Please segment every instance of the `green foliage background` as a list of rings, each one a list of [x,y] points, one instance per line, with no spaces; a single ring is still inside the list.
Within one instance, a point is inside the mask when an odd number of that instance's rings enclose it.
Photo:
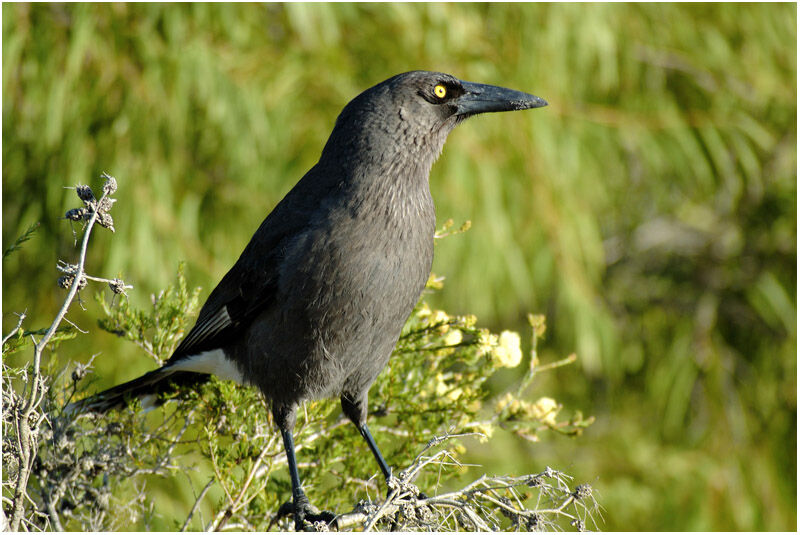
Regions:
[[[592,482],[606,511],[606,529],[695,530],[796,529],[796,168],[796,6],[792,4],[562,4],[20,5],[3,5],[3,249],[39,220],[38,233],[3,265],[3,333],[16,323],[11,312],[25,309],[43,327],[63,297],[55,285],[55,260],[74,254],[67,223],[57,218],[76,203],[70,187],[109,171],[119,179],[115,239],[97,232],[87,265],[91,274],[124,276],[139,307],[170,280],[179,261],[188,261],[188,280],[209,290],[233,262],[262,218],[315,161],[341,107],[360,91],[396,73],[414,69],[442,70],[468,80],[504,85],[543,96],[551,106],[537,111],[475,118],[455,130],[432,173],[431,186],[440,219],[473,220],[470,232],[438,242],[434,269],[448,284],[429,301],[453,314],[475,313],[486,326],[524,331],[527,311],[547,313],[549,331],[540,353],[559,357],[576,349],[583,374],[568,366],[540,384],[540,391],[596,416],[598,421],[578,440],[562,438],[531,446],[502,436],[472,451],[488,472],[522,473],[556,465]],[[59,350],[82,361],[100,351],[95,367],[108,385],[153,366],[125,344],[92,328],[91,346]],[[99,313],[88,303],[88,312],[70,315],[81,327],[91,328]]]

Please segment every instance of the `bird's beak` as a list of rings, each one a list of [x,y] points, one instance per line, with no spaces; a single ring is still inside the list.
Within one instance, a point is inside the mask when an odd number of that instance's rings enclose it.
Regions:
[[[546,106],[547,102],[542,98],[523,92],[496,86],[462,81],[461,84],[465,91],[457,100],[456,105],[457,109],[456,114],[463,116],[469,116],[482,113],[521,110]]]

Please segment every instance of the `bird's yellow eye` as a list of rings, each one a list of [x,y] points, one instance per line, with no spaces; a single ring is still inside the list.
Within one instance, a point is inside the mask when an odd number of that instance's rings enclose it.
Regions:
[[[441,84],[439,84],[434,87],[434,93],[437,97],[441,99],[445,97],[447,93],[447,90],[445,86]]]

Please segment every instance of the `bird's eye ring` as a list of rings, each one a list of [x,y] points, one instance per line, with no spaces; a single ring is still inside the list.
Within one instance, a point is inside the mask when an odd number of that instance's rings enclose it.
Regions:
[[[442,99],[446,96],[447,92],[447,90],[445,86],[441,84],[437,84],[434,88],[434,93],[437,98]]]

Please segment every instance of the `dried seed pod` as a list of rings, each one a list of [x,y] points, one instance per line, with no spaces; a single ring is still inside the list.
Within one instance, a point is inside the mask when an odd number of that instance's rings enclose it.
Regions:
[[[103,172],[103,176],[106,180],[103,187],[103,191],[105,195],[111,195],[115,193],[117,189],[117,182],[115,178]]]
[[[58,286],[64,289],[68,289],[72,286],[74,279],[74,274],[69,274],[60,277],[57,281]],[[79,291],[85,288],[88,282],[85,276],[82,276],[79,283],[78,288]]]
[[[67,211],[64,218],[74,221],[79,221],[85,218],[87,212],[86,208],[80,207],[82,208],[75,208]]]
[[[108,212],[116,201],[116,199],[111,198],[107,197],[103,197],[98,204],[97,211],[100,212]]]
[[[113,219],[108,212],[97,212],[97,223],[101,226],[107,228],[113,232],[114,232]]]
[[[121,294],[126,295],[126,288],[123,280],[119,279],[120,278],[115,278],[108,283],[111,290],[116,294]]]
[[[74,275],[78,270],[77,264],[71,264],[63,261],[59,261],[57,265],[57,269],[63,273],[70,274]]]
[[[537,476],[531,476],[526,480],[526,484],[530,487],[539,487],[543,486],[544,482],[543,478],[541,476],[535,475]]]
[[[592,487],[588,484],[581,484],[576,487],[574,493],[573,491],[573,496],[577,499],[583,499],[592,496]]]
[[[78,185],[76,187],[76,191],[79,198],[86,203],[90,203],[95,201],[96,199],[89,185]]]
[[[88,372],[88,367],[83,365],[79,364],[73,371],[71,375],[73,382],[78,382],[86,376]]]

